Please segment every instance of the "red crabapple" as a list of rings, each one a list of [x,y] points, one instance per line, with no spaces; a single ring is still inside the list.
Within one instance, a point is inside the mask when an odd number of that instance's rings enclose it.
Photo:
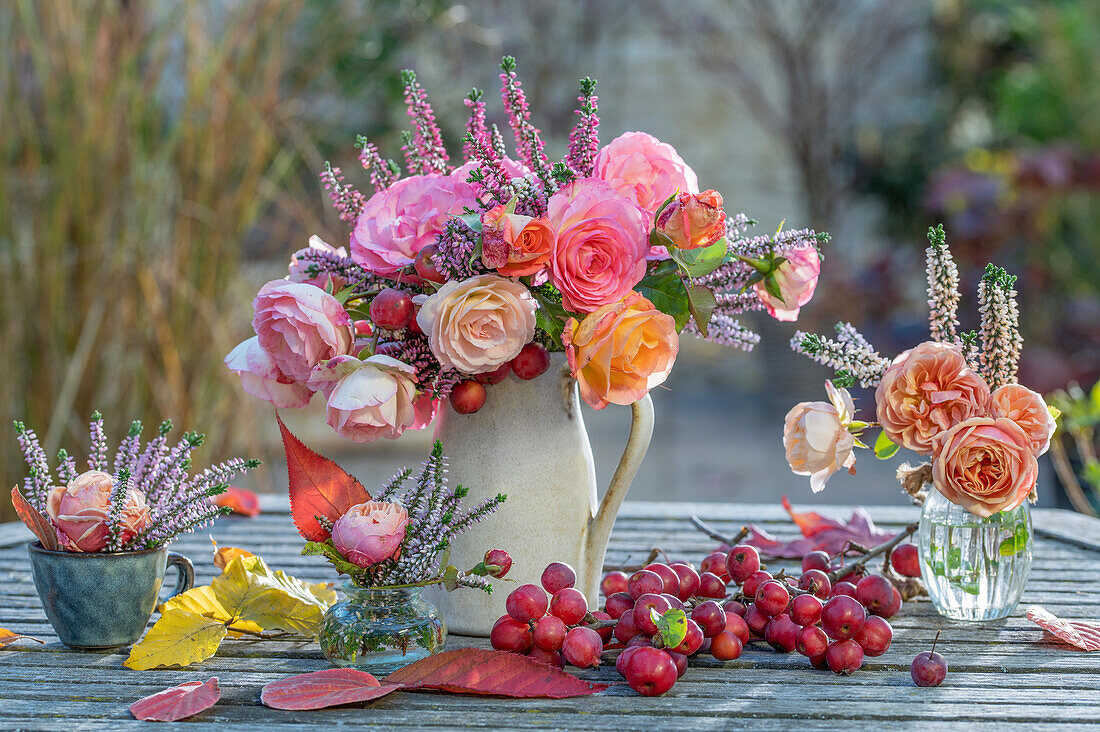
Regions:
[[[693,567],[685,563],[675,563],[669,566],[677,573],[679,581],[679,589],[677,593],[678,598],[682,601],[686,601],[692,597],[698,589],[700,584],[700,575]]]
[[[894,570],[899,574],[903,576],[916,577],[920,577],[919,551],[916,545],[910,544],[902,544],[894,549],[891,555],[891,564]]]
[[[576,582],[576,572],[569,564],[562,562],[551,562],[544,570],[541,576],[541,583],[547,592],[552,595],[563,589],[574,587]]]
[[[632,574],[628,579],[628,587],[627,592],[636,600],[643,595],[648,594],[662,594],[664,585],[663,580],[659,575],[652,571],[643,569]]]
[[[625,678],[632,689],[645,696],[656,696],[664,693],[671,689],[677,678],[676,664],[666,652],[660,649],[642,647],[633,653],[625,665]]]
[[[595,630],[585,627],[578,627],[570,630],[565,637],[562,647],[562,654],[568,663],[579,668],[593,668],[599,666],[603,645],[602,640]]]
[[[661,576],[664,583],[663,593],[677,596],[679,592],[679,574],[668,565],[655,562],[646,566],[644,569],[652,571]]]
[[[710,652],[715,659],[722,661],[734,660],[740,656],[743,649],[743,645],[740,639],[726,630],[709,640],[711,641]]]
[[[558,617],[567,625],[575,625],[581,622],[588,613],[587,600],[582,592],[573,587],[566,587],[555,592],[550,602],[549,613]]]
[[[874,615],[870,615],[853,638],[862,648],[866,656],[875,657],[882,655],[890,646],[892,639],[892,629],[889,623],[881,617]]]
[[[726,570],[732,580],[738,584],[742,584],[750,576],[761,568],[758,550],[750,545],[741,544],[733,547],[728,554],[726,560]]]
[[[725,611],[716,601],[708,600],[697,605],[691,612],[691,619],[698,623],[705,637],[712,637],[726,629],[727,620]]]
[[[801,629],[798,635],[796,645],[796,649],[801,654],[810,658],[820,656],[824,656],[828,648],[829,640],[825,633],[820,627],[814,626],[809,626]]]
[[[369,308],[370,318],[375,325],[386,330],[399,330],[405,327],[413,313],[413,302],[411,296],[406,292],[393,288],[385,288],[372,299]]]
[[[705,572],[700,575],[700,585],[695,594],[699,597],[717,599],[721,599],[725,597],[726,593],[726,582],[718,576],[709,572]]]
[[[564,621],[553,615],[547,615],[536,620],[533,632],[533,642],[535,646],[545,651],[556,651],[560,650],[568,629]]]
[[[865,608],[854,598],[844,595],[833,597],[827,602],[822,610],[821,617],[822,629],[832,638],[838,640],[846,640],[852,638],[861,628],[866,618]]]
[[[485,405],[487,394],[485,386],[473,379],[467,379],[460,382],[454,386],[450,393],[449,400],[452,407],[458,414],[470,414],[478,411]]]
[[[608,573],[604,576],[601,582],[601,591],[607,598],[616,593],[627,593],[627,587],[628,575],[624,572],[616,570]]]
[[[490,634],[490,642],[493,648],[497,650],[519,653],[526,653],[532,646],[532,634],[528,625],[505,615],[493,628]]]
[[[823,605],[814,595],[797,595],[792,601],[789,614],[792,620],[801,627],[816,625],[820,619]]]
[[[634,599],[628,594],[624,592],[616,592],[608,597],[605,604],[605,608],[608,615],[613,619],[618,619],[625,613],[632,610],[635,604]]]
[[[835,673],[841,675],[848,675],[859,669],[863,664],[864,652],[860,645],[853,640],[842,640],[830,645],[826,653],[826,660],[830,669]]]
[[[538,619],[545,615],[548,607],[548,597],[541,587],[531,584],[525,584],[512,591],[506,599],[506,608],[509,615],[514,619],[522,623]]]
[[[549,353],[545,346],[536,342],[531,342],[523,346],[518,355],[513,358],[511,362],[513,372],[522,380],[531,380],[545,372],[549,368],[550,360]]]
[[[489,575],[498,578],[505,578],[512,565],[512,560],[510,556],[506,551],[498,549],[494,549],[486,552],[483,559],[483,563],[487,566],[495,566],[499,568],[494,571]]]
[[[765,629],[764,639],[776,651],[782,653],[789,653],[795,650],[799,631],[801,627],[794,623],[786,612],[772,617]]]

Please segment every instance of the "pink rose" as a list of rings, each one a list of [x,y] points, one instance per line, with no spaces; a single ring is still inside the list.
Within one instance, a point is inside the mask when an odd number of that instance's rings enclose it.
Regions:
[[[803,402],[796,405],[786,414],[784,425],[783,442],[788,463],[794,474],[810,476],[811,487],[814,493],[823,490],[829,478],[842,467],[853,473],[856,460],[854,452],[855,438],[848,428],[854,413],[854,405],[851,397],[846,390],[837,389],[828,381],[826,385],[832,402]]]
[[[550,281],[562,292],[564,307],[569,311],[588,313],[623,299],[644,276],[649,249],[647,217],[633,202],[601,180],[587,178],[577,180],[560,189],[549,200],[547,217],[556,233],[556,238],[550,259]]]
[[[365,204],[356,222],[351,238],[351,256],[354,261],[370,271],[391,278],[401,269],[412,264],[421,247],[434,243],[450,216],[462,214],[465,207],[477,207],[475,189],[459,177],[431,174],[409,176],[374,194]]]
[[[67,486],[50,488],[47,498],[47,513],[58,531],[58,538],[67,551],[78,552],[100,552],[106,547],[109,536],[109,528],[107,522],[115,479],[106,473],[93,470],[81,474]],[[120,540],[126,542],[142,531],[148,524],[150,517],[144,494],[137,489],[128,489],[121,519]]]
[[[930,454],[936,435],[969,418],[985,416],[990,395],[988,386],[982,377],[968,366],[960,349],[952,344],[926,342],[897,356],[885,374],[876,392],[877,418],[884,431],[893,442],[921,454]]]
[[[723,207],[723,198],[717,191],[708,190],[697,194],[682,192],[660,212],[655,223],[656,230],[671,240],[676,247],[682,249],[693,249],[711,246],[725,235],[726,216]]]
[[[327,252],[345,259],[348,255],[345,247],[334,248],[316,235],[309,237],[309,246],[296,252],[292,256],[288,269],[288,281],[310,284],[325,289],[331,285],[332,292],[338,291],[348,283],[345,277],[329,273],[311,277],[307,270],[309,266],[302,258],[303,254],[313,251],[320,251]]]
[[[773,274],[783,298],[778,298],[767,290],[763,282],[759,282],[754,285],[754,290],[771,316],[780,321],[795,321],[802,306],[809,302],[814,293],[820,272],[821,260],[817,249],[811,245],[804,245],[780,253],[786,259]]]
[[[257,335],[237,345],[224,359],[227,368],[240,377],[242,386],[246,393],[269,402],[280,408],[302,408],[308,404],[312,396],[311,390],[287,377],[280,371],[271,357],[260,345]]]
[[[334,522],[331,534],[333,544],[347,560],[360,567],[367,568],[389,559],[399,557],[401,545],[405,538],[408,521],[408,513],[400,504],[370,501],[353,506]]]
[[[306,382],[314,366],[337,356],[348,354],[354,345],[353,322],[337,298],[314,286],[282,280],[276,280],[263,285],[254,301],[253,327],[259,338],[259,343],[270,356],[281,373],[300,384]]]
[[[326,421],[340,436],[360,443],[369,442],[380,438],[395,439],[416,422],[417,416],[414,404],[417,395],[416,370],[411,366],[386,355],[375,355],[361,361],[353,356],[340,356],[316,367],[311,376],[310,385],[324,392],[327,398]]]
[[[1015,422],[1006,418],[975,417],[959,422],[934,438],[933,481],[937,489],[949,500],[982,517],[988,517],[1000,511],[1014,509],[1026,499],[1037,481],[1038,467],[1028,434]]]
[[[496,275],[478,275],[462,281],[449,281],[423,303],[416,317],[419,328],[428,335],[430,348],[442,365],[470,375],[490,371],[515,357],[526,343],[534,337],[536,302],[524,285]]]
[[[993,391],[990,403],[991,416],[1008,418],[1017,423],[1029,437],[1032,449],[1037,458],[1047,451],[1057,426],[1056,420],[1049,410],[1043,396],[1018,384],[1007,384]]]
[[[635,202],[652,216],[666,199],[677,192],[699,193],[698,178],[673,147],[644,132],[625,132],[598,151],[594,161],[594,177],[606,181],[614,188]]]

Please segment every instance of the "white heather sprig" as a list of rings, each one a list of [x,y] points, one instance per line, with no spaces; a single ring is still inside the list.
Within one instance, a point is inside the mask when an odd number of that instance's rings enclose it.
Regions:
[[[1018,365],[1023,343],[1019,328],[1019,314],[1014,287],[1017,277],[1008,274],[1004,269],[990,264],[986,269],[978,288],[979,309],[981,318],[980,337],[979,368],[992,389],[1015,382]]]
[[[946,242],[943,224],[928,229],[929,246],[926,251],[926,268],[930,334],[933,341],[948,343],[959,343],[957,332],[959,324],[957,312],[961,296],[959,289],[959,272]]]
[[[109,509],[107,518],[108,538],[106,548],[107,552],[119,552],[122,548],[120,541],[123,513],[127,497],[130,476],[129,471],[123,470],[116,476],[110,497]]]
[[[859,380],[863,387],[877,386],[891,363],[875,351],[866,340],[856,332],[854,336],[849,330],[851,326],[847,324],[840,324],[849,328],[841,328],[847,341],[833,340],[819,335],[796,331],[790,343],[792,350],[807,356],[816,362],[844,372],[852,378]]]
[[[103,426],[103,416],[98,410],[93,412],[90,424],[90,449],[87,463],[89,469],[105,471],[109,470],[107,459],[107,444]]]
[[[746,352],[751,351],[760,343],[761,335],[741,325],[738,321],[723,313],[715,312],[708,324],[708,341],[722,345],[737,348]],[[698,338],[702,337],[697,325],[694,320],[690,320],[683,331]]]

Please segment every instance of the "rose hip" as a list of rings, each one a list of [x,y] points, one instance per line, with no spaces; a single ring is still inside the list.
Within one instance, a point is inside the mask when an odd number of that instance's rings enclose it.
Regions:
[[[487,566],[493,566],[500,567],[494,572],[490,572],[491,576],[498,578],[504,578],[512,566],[512,560],[510,556],[506,551],[498,549],[494,549],[486,552],[483,559],[483,563]]]

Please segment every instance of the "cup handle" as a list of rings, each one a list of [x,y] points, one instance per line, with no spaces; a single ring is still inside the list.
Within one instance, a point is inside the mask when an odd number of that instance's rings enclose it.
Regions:
[[[167,567],[175,566],[178,571],[178,576],[176,585],[172,592],[164,599],[166,600],[191,589],[194,585],[194,570],[192,562],[185,556],[169,551],[167,559]]]

